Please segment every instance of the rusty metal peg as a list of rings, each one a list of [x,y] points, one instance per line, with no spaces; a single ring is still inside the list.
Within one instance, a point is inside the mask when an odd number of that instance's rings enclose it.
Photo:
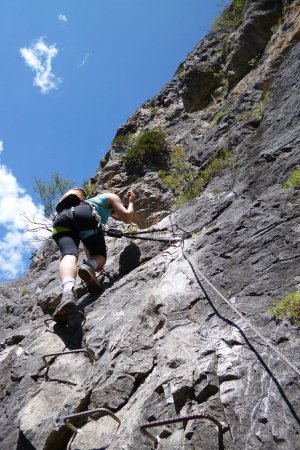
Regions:
[[[86,349],[75,349],[77,350],[73,350],[65,352],[59,352],[55,353],[47,354],[42,357],[46,367],[49,368],[50,366],[50,365],[46,358],[52,357],[56,357],[55,358],[59,356],[64,355],[76,353],[83,353],[88,357],[91,364],[95,361],[94,357],[90,351]]]
[[[179,422],[192,420],[197,419],[206,419],[212,422],[218,427],[218,431],[219,435],[223,433],[227,427],[223,422],[221,422],[209,413],[200,413],[191,415],[183,416],[178,416],[174,418],[167,419],[154,421],[142,424],[140,427],[141,432],[146,436],[152,440],[156,445],[159,443],[159,438],[150,433],[146,428],[151,428],[170,424]]]
[[[102,415],[107,415],[111,416],[114,420],[118,422],[119,426],[121,424],[121,420],[111,411],[105,408],[96,408],[98,409],[89,410],[78,413],[76,413],[67,416],[63,419],[66,426],[76,433],[79,431],[70,421],[71,419],[76,418],[82,417],[86,417],[94,415],[98,413],[106,413]]]

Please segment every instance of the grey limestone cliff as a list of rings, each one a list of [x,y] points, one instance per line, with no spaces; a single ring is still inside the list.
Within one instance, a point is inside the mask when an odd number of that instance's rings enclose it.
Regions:
[[[186,150],[191,169],[200,171],[225,147],[234,154],[234,163],[210,179],[199,194],[176,211],[172,210],[175,195],[160,179],[157,161],[144,162],[129,172],[124,160],[129,145],[126,139],[115,140],[92,180],[96,193],[110,188],[122,195],[130,186],[137,194],[135,222],[143,229],[152,226],[158,229],[176,225],[190,233],[183,245],[164,242],[107,238],[109,256],[101,295],[90,295],[78,284],[79,306],[87,318],[82,326],[64,327],[45,322],[61,296],[57,268],[60,254],[51,240],[34,256],[29,273],[18,282],[0,284],[1,332],[1,361],[0,448],[23,450],[105,449],[120,450],[264,449],[292,450],[300,448],[299,347],[299,328],[289,320],[276,321],[269,312],[271,304],[288,293],[300,291],[300,223],[299,187],[281,187],[294,169],[300,165],[300,7],[298,1],[254,0],[244,2],[240,23],[233,28],[222,22],[189,54],[172,79],[153,99],[147,101],[117,130],[117,136],[135,136],[157,127],[164,130],[170,148],[180,145]],[[157,444],[139,431],[142,423],[199,413],[208,413],[227,426],[219,433],[215,424],[205,418],[159,426],[150,431],[160,439]],[[104,407],[120,418],[120,424],[109,415],[75,418],[72,423],[81,430],[74,434],[63,422],[67,415]],[[43,355],[81,349],[90,351],[93,361],[81,351],[43,360]]]

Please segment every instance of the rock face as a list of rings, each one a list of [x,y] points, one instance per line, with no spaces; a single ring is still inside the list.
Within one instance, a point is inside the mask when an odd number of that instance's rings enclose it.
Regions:
[[[51,241],[34,257],[28,275],[19,281],[0,285],[1,311],[1,403],[0,448],[23,450],[105,449],[117,450],[234,449],[298,449],[300,424],[299,373],[299,329],[289,321],[275,322],[268,308],[286,294],[300,289],[299,258],[300,209],[299,188],[281,188],[291,172],[300,164],[299,142],[300,92],[300,2],[255,0],[246,2],[241,23],[230,33],[223,27],[206,37],[180,66],[172,81],[154,98],[143,105],[117,132],[118,136],[134,135],[158,126],[164,129],[170,146],[181,145],[186,149],[191,164],[200,170],[222,148],[232,149],[236,164],[213,177],[201,194],[171,214],[173,195],[161,182],[158,173],[150,166],[139,180],[128,174],[123,159],[129,144],[113,144],[92,181],[103,180],[96,190],[113,189],[122,195],[130,186],[138,193],[136,222],[143,228],[153,224],[158,228],[177,225],[191,233],[182,246],[163,242],[107,238],[109,252],[102,296],[90,295],[79,285],[79,307],[86,317],[85,323],[66,327],[44,323],[46,313],[53,311],[61,296],[57,270],[59,254]],[[205,412],[227,425],[220,434],[215,424],[204,419],[162,425],[148,430],[160,439],[157,445],[139,430],[142,423]],[[116,415],[121,424],[103,411],[89,417],[75,417],[70,421],[81,432],[75,433],[65,426],[64,419],[68,415],[104,407]],[[47,354],[81,350],[90,352],[77,352],[43,358]],[[260,54],[254,66],[245,63]]]

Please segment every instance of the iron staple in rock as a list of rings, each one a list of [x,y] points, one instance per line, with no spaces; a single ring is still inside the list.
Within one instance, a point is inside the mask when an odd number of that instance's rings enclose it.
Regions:
[[[64,355],[79,353],[83,353],[88,357],[91,364],[95,361],[94,357],[91,352],[87,349],[75,349],[77,350],[73,350],[65,352],[59,352],[55,353],[47,354],[42,357],[46,367],[49,368],[50,366],[50,365],[46,358],[53,357],[57,358],[56,357]]]
[[[85,417],[91,416],[98,413],[106,413],[103,415],[108,415],[114,419],[120,426],[121,422],[121,421],[118,416],[113,413],[113,412],[106,408],[99,408],[95,409],[72,414],[67,416],[63,419],[66,426],[76,433],[79,431],[71,422],[70,424],[70,420],[74,418]]]
[[[217,419],[212,415],[208,413],[198,413],[196,414],[189,415],[183,416],[179,416],[172,418],[161,420],[154,421],[147,423],[142,424],[140,427],[141,432],[157,444],[159,443],[159,438],[146,430],[148,428],[158,427],[160,426],[167,425],[180,422],[193,420],[198,419],[206,419],[211,421],[217,426],[219,435],[227,429],[227,425]]]

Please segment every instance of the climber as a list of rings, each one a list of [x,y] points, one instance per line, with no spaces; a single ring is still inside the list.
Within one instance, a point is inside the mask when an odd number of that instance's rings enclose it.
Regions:
[[[127,192],[128,205],[126,209],[119,196],[112,193],[107,193],[85,200],[86,195],[83,189],[74,188],[64,194],[56,205],[56,210],[59,214],[54,218],[52,236],[58,246],[62,256],[59,266],[59,271],[62,284],[62,299],[55,311],[53,315],[54,319],[64,316],[72,315],[76,310],[76,301],[75,284],[77,273],[78,248],[80,241],[83,243],[85,252],[88,259],[79,267],[78,272],[79,277],[87,284],[88,291],[92,293],[99,292],[99,283],[96,276],[96,271],[101,271],[106,261],[106,248],[102,224],[105,225],[110,217],[121,220],[127,224],[131,223],[134,212],[134,206],[135,194],[131,191]]]

